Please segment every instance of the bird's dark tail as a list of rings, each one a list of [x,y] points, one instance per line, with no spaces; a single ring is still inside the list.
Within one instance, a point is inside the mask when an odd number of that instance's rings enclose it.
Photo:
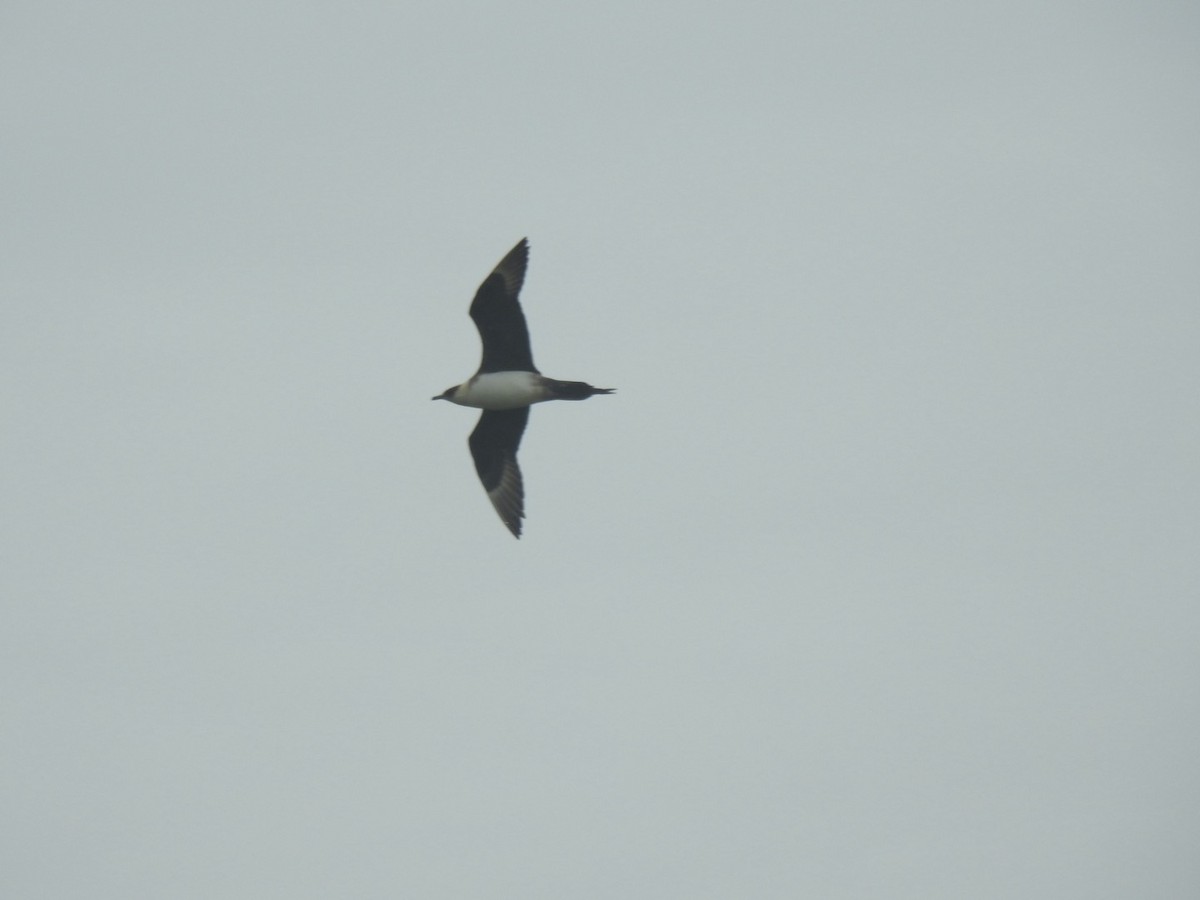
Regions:
[[[566,400],[583,400],[597,394],[612,394],[615,389],[598,388],[584,382],[562,381],[547,379],[542,383],[550,392],[553,399]]]

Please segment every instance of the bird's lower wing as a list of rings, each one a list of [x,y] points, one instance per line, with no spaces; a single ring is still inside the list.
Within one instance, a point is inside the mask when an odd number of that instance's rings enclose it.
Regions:
[[[523,516],[523,482],[517,459],[517,452],[529,416],[529,406],[510,410],[487,410],[483,412],[468,441],[478,475],[494,507],[502,520],[515,537],[520,537]]]

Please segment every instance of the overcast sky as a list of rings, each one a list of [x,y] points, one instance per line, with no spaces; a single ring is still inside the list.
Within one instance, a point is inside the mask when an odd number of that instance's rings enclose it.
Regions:
[[[1200,11],[1190,2],[547,3],[11,2],[0,8],[0,887],[4,898],[913,898],[1180,898],[1200,895]],[[478,283],[521,236],[532,245],[523,298],[537,364],[547,375],[618,388],[614,396],[534,408],[522,450],[528,519],[518,543],[491,510],[466,450],[477,413],[428,399],[476,371],[480,345],[466,308]]]

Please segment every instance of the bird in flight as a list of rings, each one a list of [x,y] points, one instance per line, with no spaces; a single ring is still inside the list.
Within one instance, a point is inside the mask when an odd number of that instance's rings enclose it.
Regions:
[[[584,400],[594,395],[613,393],[613,389],[598,388],[583,382],[554,380],[541,375],[533,363],[526,321],[518,300],[528,262],[528,241],[523,238],[499,263],[478,288],[469,311],[482,339],[482,360],[476,375],[432,398],[484,410],[468,441],[478,475],[499,517],[515,537],[520,537],[524,515],[524,489],[516,456],[532,404],[552,400]]]

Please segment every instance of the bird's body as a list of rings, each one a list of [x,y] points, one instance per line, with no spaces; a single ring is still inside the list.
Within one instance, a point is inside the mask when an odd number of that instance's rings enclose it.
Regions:
[[[547,378],[535,372],[521,371],[504,371],[479,374],[434,399],[445,399],[458,405],[489,410],[508,410],[550,400],[581,400],[596,394],[608,394],[613,390],[595,388],[583,382],[566,382]]]
[[[552,400],[581,400],[597,394],[612,394],[612,389],[596,388],[584,382],[559,381],[542,376],[533,364],[526,323],[518,299],[528,260],[528,242],[522,238],[478,288],[469,312],[479,331],[484,348],[480,367],[475,376],[433,398],[484,410],[468,441],[478,474],[499,516],[515,537],[520,538],[524,491],[516,456],[532,404]]]

